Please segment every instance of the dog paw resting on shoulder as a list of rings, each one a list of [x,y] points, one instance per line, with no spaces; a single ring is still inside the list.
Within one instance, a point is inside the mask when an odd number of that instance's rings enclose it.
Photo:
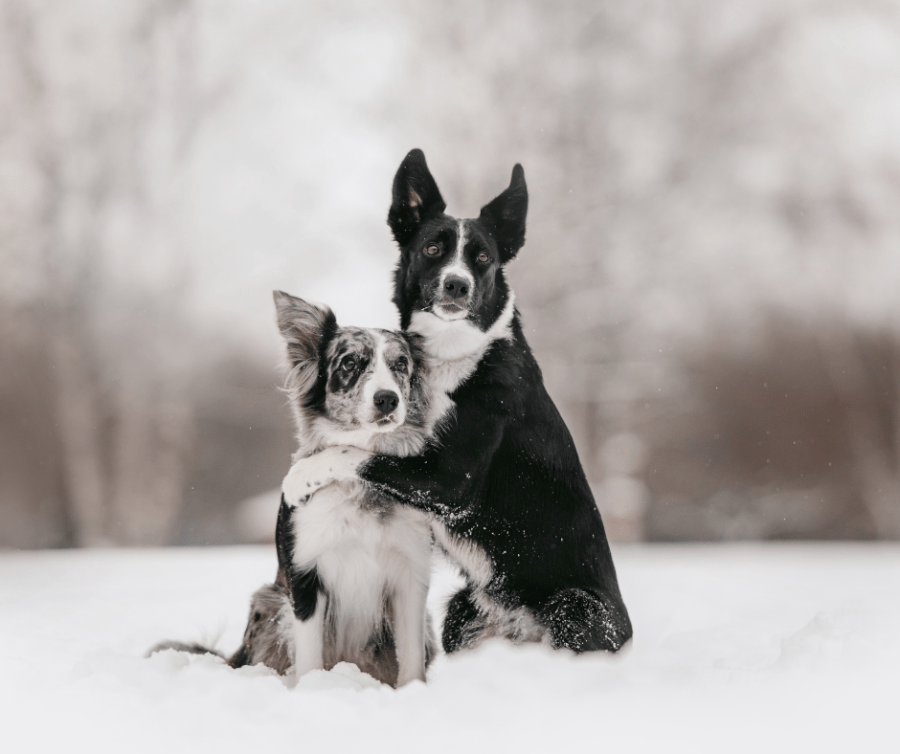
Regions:
[[[306,502],[321,488],[334,482],[359,478],[357,471],[373,454],[371,452],[348,446],[334,446],[310,455],[295,462],[284,479],[282,486],[285,502],[290,506],[295,506]]]

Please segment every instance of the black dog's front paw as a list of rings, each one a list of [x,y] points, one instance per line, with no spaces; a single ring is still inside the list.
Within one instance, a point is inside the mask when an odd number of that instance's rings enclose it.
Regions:
[[[595,594],[582,589],[572,588],[559,591],[550,599],[541,612],[542,620],[549,629],[552,643],[555,648],[566,648],[579,653],[589,651],[602,651],[617,652],[632,636],[632,625],[623,604],[606,594]]]

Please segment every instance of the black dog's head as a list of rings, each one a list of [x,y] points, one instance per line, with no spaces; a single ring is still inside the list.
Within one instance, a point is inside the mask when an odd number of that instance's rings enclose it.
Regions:
[[[279,328],[286,342],[290,370],[286,384],[297,422],[301,449],[308,452],[326,446],[343,444],[389,452],[391,440],[377,440],[402,428],[407,429],[393,442],[407,443],[411,432],[424,428],[426,395],[423,377],[424,361],[416,336],[386,330],[339,326],[329,307],[314,305],[280,291],[273,291]]]
[[[422,150],[414,149],[405,158],[395,176],[388,222],[402,253],[395,275],[394,301],[400,312],[402,327],[425,333],[455,323],[486,332],[512,307],[511,294],[503,273],[504,265],[514,258],[524,243],[528,197],[523,168],[518,164],[513,168],[510,186],[482,209],[477,219],[457,219],[444,213],[446,205],[428,168]]]

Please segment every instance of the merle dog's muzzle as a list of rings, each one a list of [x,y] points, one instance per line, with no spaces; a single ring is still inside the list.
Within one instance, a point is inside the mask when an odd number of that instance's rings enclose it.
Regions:
[[[373,400],[376,410],[380,417],[386,417],[393,413],[399,404],[399,397],[396,392],[389,390],[380,390],[375,393]]]

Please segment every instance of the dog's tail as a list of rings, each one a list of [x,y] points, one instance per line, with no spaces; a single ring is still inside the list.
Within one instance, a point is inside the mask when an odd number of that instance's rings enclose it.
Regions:
[[[229,657],[219,651],[200,644],[169,641],[160,642],[150,649],[146,656],[168,649],[196,654],[210,654],[223,658],[230,667],[235,668],[262,663],[284,676],[293,664],[293,610],[286,589],[279,584],[266,584],[252,596],[249,616],[242,643],[235,653]]]
[[[145,656],[148,657],[157,652],[171,649],[177,651],[195,654],[211,654],[225,659],[225,655],[219,651],[202,645],[198,643],[187,643],[175,641],[164,641],[155,645],[149,650]]]

